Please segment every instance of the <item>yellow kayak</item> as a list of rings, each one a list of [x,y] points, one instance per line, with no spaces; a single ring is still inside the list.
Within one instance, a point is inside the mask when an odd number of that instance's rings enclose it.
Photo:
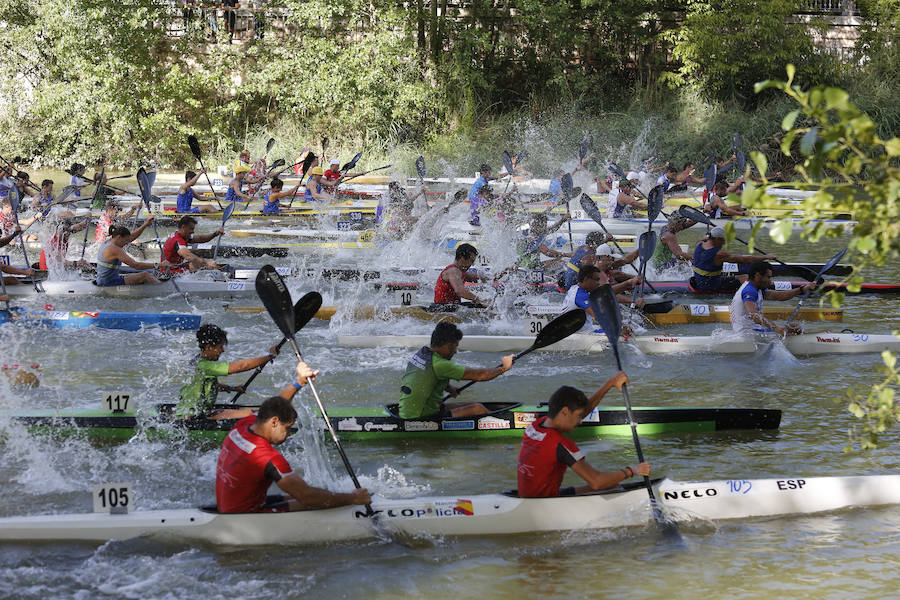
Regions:
[[[661,325],[697,323],[712,323],[719,322],[730,323],[730,309],[729,305],[683,304],[676,306],[668,313],[645,314],[646,318],[654,324]],[[801,307],[796,316],[797,320],[812,321],[834,321],[839,322],[843,320],[843,309],[808,307]],[[763,306],[763,313],[766,318],[773,319],[785,319],[789,318],[795,307],[788,305],[782,306]]]

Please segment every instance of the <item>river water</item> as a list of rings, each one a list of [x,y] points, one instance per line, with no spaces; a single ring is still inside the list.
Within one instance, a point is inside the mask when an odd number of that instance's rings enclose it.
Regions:
[[[652,527],[570,533],[424,540],[411,545],[379,541],[311,547],[219,547],[147,540],[94,544],[18,543],[0,545],[0,598],[391,598],[396,597],[467,598],[577,597],[682,598],[693,597],[896,598],[900,574],[900,507],[887,507],[796,517],[682,525],[687,548],[673,546]],[[634,403],[643,405],[764,407],[784,410],[780,431],[764,433],[672,434],[642,437],[643,450],[656,475],[680,480],[885,474],[896,472],[900,462],[892,446],[866,454],[843,454],[854,419],[846,412],[846,390],[866,387],[878,380],[879,355],[795,358],[784,351],[734,357],[687,355],[648,358],[626,348],[624,359]],[[186,507],[212,501],[217,446],[177,438],[162,442],[140,435],[120,445],[32,436],[20,429],[8,427],[0,448],[0,516],[90,511],[92,485],[121,480],[132,484],[138,509]],[[34,330],[0,326],[1,363],[38,365],[39,389],[12,391],[0,377],[0,410],[39,408],[97,408],[103,392],[128,392],[140,406],[174,399],[189,372],[188,361],[197,351],[193,332],[70,330]],[[346,443],[345,448],[364,486],[384,496],[484,493],[514,488],[518,440],[487,442],[419,443]],[[355,323],[340,319],[332,323],[313,321],[297,336],[307,362],[322,371],[316,387],[327,406],[378,406],[395,400],[409,350],[342,348],[335,343],[338,333],[429,333],[432,325],[411,321]],[[592,392],[616,369],[611,355],[534,354],[520,362],[500,380],[478,384],[466,393],[469,400],[542,401],[564,383]],[[221,300],[172,298],[146,300],[51,298],[21,303],[35,308],[51,301],[58,310],[190,311],[229,330],[226,361],[262,354],[281,337],[267,315],[227,313]],[[284,444],[284,456],[312,483],[342,490],[352,486],[333,447],[307,429]],[[895,299],[862,296],[847,299],[844,323],[830,327],[879,334],[899,327]],[[326,304],[392,302],[363,283],[344,284],[288,279],[294,298],[315,288],[323,292]],[[637,462],[631,439],[614,437],[580,442],[593,466],[618,468]],[[259,376],[244,399],[257,403],[291,381],[292,359],[285,353]],[[274,264],[378,266],[392,260],[391,252],[278,258]],[[847,240],[826,240],[812,247],[795,238],[778,252],[786,260],[825,261]],[[490,366],[499,362],[496,355],[464,351],[456,359],[467,366]],[[889,265],[867,274],[867,281],[897,281],[900,269]],[[296,397],[302,422],[310,423],[312,399],[307,390]],[[522,333],[521,325],[503,321],[488,328],[494,333]],[[714,325],[671,328],[671,332],[709,333]],[[622,399],[614,389],[603,403],[618,406]],[[466,333],[485,333],[485,326],[463,326]],[[825,323],[810,323],[811,332],[829,329]],[[690,231],[683,242],[691,243],[700,236]],[[577,483],[570,472],[564,485]],[[241,382],[245,374],[224,381]]]

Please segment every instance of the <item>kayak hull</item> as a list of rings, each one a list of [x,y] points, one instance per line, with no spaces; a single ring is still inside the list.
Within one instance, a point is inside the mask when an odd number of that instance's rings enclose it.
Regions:
[[[103,287],[95,285],[92,281],[81,280],[69,281],[44,281],[37,284],[40,293],[55,296],[91,296],[137,298],[161,297],[182,293],[192,296],[203,297],[240,297],[255,296],[256,292],[252,282],[238,281],[203,281],[179,279],[176,287],[172,280],[165,281],[159,284],[128,285]],[[38,295],[33,285],[26,284],[8,286],[7,291],[10,297],[26,297]]]
[[[650,525],[652,519],[647,492],[642,483],[631,483],[610,490],[587,495],[551,498],[525,498],[504,494],[467,494],[389,499],[376,496],[372,500],[373,517],[359,506],[281,513],[217,514],[213,507],[140,511],[120,515],[100,513],[26,516],[0,519],[0,540],[20,542],[24,540],[81,540],[101,542],[147,536],[226,545],[311,544],[405,537],[510,535],[540,532],[562,532]],[[679,482],[666,479],[653,484],[660,506],[671,521],[746,519],[823,513],[843,509],[900,504],[900,475],[842,477],[800,477],[793,475],[782,478]]]
[[[137,331],[144,327],[155,326],[171,330],[194,330],[200,326],[201,315],[157,313],[94,312],[29,310],[18,308],[7,310],[0,310],[0,324],[5,323],[36,327],[61,328],[82,328],[93,327],[105,329],[115,329]]]

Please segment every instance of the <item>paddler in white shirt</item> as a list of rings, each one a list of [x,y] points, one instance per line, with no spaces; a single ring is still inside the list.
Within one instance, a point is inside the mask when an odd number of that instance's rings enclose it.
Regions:
[[[730,308],[730,317],[733,330],[737,333],[747,337],[762,333],[773,332],[781,336],[802,334],[801,328],[793,323],[783,326],[778,326],[762,314],[763,299],[781,301],[793,298],[805,292],[814,290],[818,285],[814,282],[810,282],[802,286],[787,290],[776,290],[768,289],[772,279],[773,271],[771,265],[766,262],[756,262],[749,267],[747,279],[734,295]]]

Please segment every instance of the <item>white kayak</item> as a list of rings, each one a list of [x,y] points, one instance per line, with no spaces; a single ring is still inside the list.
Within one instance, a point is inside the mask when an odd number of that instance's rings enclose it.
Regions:
[[[704,336],[682,336],[665,334],[633,336],[624,341],[635,345],[646,354],[699,353],[721,354],[742,354],[755,353],[764,345],[776,342],[780,337],[764,338],[760,340],[739,337],[728,331],[720,335]],[[889,335],[823,332],[790,336],[783,340],[785,347],[791,352],[798,355],[851,354],[890,351],[900,351],[900,337]],[[466,335],[461,340],[459,350],[486,352],[519,352],[531,346],[534,340],[533,336],[512,336]],[[416,349],[428,345],[430,338],[424,335],[388,336],[365,335],[359,336],[340,335],[337,340],[340,345],[350,347],[372,348],[382,346],[411,348]],[[610,344],[603,333],[583,333],[573,335],[537,351],[571,352],[592,354],[608,351]]]
[[[128,285],[103,287],[95,285],[92,281],[81,280],[67,281],[50,281],[36,282],[39,293],[55,296],[69,295],[80,296],[94,296],[135,298],[162,297],[182,293],[198,297],[243,297],[256,295],[254,282],[230,280],[226,281],[191,280],[178,279],[177,288],[171,279],[158,284]],[[24,297],[37,295],[34,285],[29,284],[7,286],[7,293],[12,297]]]
[[[553,531],[592,530],[615,527],[647,525],[651,519],[647,490],[641,485],[630,484],[610,491],[581,496],[529,499],[502,494],[439,496],[399,499],[373,498],[374,519],[360,506],[283,513],[219,514],[212,509],[180,509],[137,511],[125,514],[88,513],[0,518],[0,541],[79,540],[104,541],[150,536],[229,545],[308,544],[369,539],[387,535],[418,536],[455,536],[516,534]],[[655,484],[657,497],[668,518],[674,521],[740,519],[798,514],[812,514],[854,507],[900,504],[900,475],[883,475],[877,476],[825,477],[677,482],[666,479]]]

